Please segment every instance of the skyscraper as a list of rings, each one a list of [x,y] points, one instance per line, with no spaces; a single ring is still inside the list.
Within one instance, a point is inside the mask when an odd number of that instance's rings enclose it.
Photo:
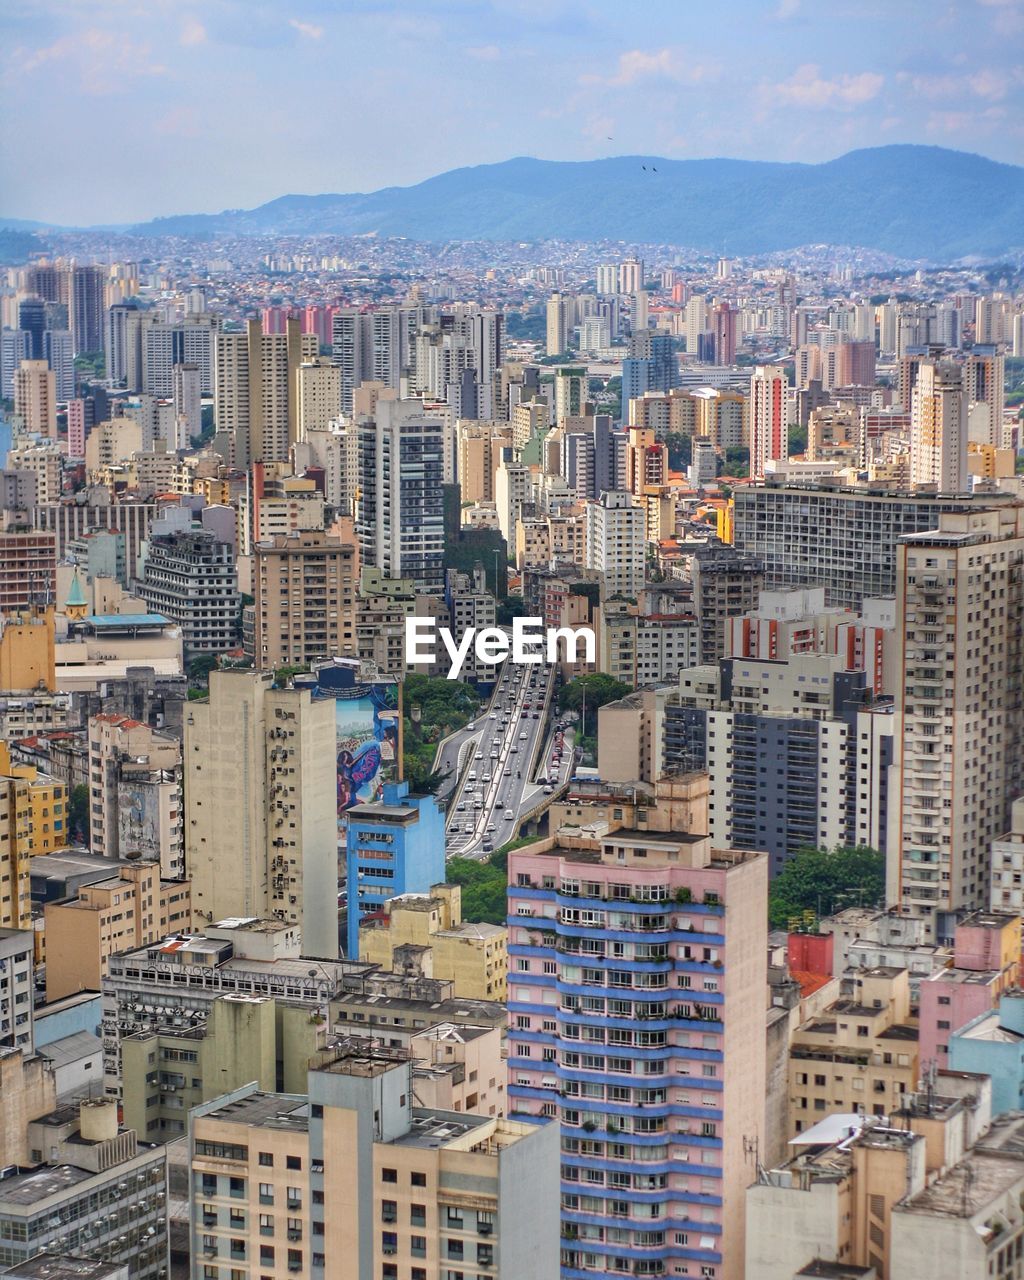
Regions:
[[[444,532],[443,492],[445,428],[441,419],[426,413],[420,401],[378,399],[372,418],[363,417],[358,421],[360,494],[355,521],[362,563],[380,568],[389,578],[412,578],[421,591],[439,591],[443,586]]]
[[[43,355],[54,375],[56,401],[66,402],[75,396],[75,374],[72,336],[69,330],[45,330],[43,337]]]
[[[301,334],[298,319],[287,319],[285,334],[263,334],[259,320],[248,320],[245,332],[218,332],[215,336],[215,419],[218,431],[230,436],[233,465],[244,467],[255,461],[287,460],[290,445],[298,440],[299,409],[298,374],[301,362],[318,356],[318,342],[315,334]]]
[[[46,329],[46,304],[43,299],[35,296],[30,296],[21,300],[18,307],[18,328],[29,335],[29,359],[44,359],[43,338]]]
[[[898,541],[896,590],[899,687],[895,741],[895,779],[890,809],[888,901],[904,914],[925,919],[930,942],[952,940],[954,912],[988,905],[991,843],[1009,829],[1011,800],[1021,794],[1023,733],[1021,612],[1024,605],[1024,521],[1018,508],[942,515],[939,529],[907,536]]]
[[[185,852],[195,917],[207,923],[238,916],[275,919],[301,926],[303,954],[334,959],[339,953],[337,911],[337,788],[335,700],[314,700],[308,690],[274,689],[272,673],[232,670],[211,672],[208,699],[189,703],[185,719]]]
[[[555,356],[563,354],[568,346],[569,332],[569,311],[571,303],[563,294],[555,292],[549,299],[546,306],[546,340],[545,351],[548,356]]]
[[[950,362],[939,363],[927,360],[921,363],[915,385],[911,393],[911,480],[914,485],[933,485],[940,493],[962,493],[967,485],[967,413],[960,367]]]
[[[509,1058],[509,1114],[548,1117],[562,1129],[563,1275],[688,1275],[737,1280],[743,1275],[743,1195],[752,1176],[743,1151],[762,1131],[765,1099],[764,1007],[767,859],[762,854],[712,849],[710,839],[664,820],[650,806],[642,829],[620,826],[599,840],[573,839],[571,848],[552,838],[509,853]]]
[[[14,392],[15,371],[21,362],[30,359],[31,339],[29,333],[19,329],[3,329],[0,333],[0,398],[13,400]]]
[[[52,438],[57,436],[56,409],[56,389],[55,376],[45,359],[21,361],[14,375],[14,390],[15,412],[22,417],[28,431]]]
[[[752,479],[763,479],[767,461],[785,459],[788,455],[788,437],[787,414],[788,385],[784,369],[768,366],[757,366],[751,378],[750,407],[750,475]]]
[[[66,296],[56,299],[67,303],[69,328],[72,334],[75,355],[98,352],[103,349],[104,319],[104,295],[105,273],[102,267],[90,265],[76,266],[68,268]]]
[[[631,495],[625,492],[603,492],[598,500],[586,506],[586,566],[601,573],[604,596],[620,595],[636,600],[643,589],[645,564],[645,524],[644,509],[634,503]]]

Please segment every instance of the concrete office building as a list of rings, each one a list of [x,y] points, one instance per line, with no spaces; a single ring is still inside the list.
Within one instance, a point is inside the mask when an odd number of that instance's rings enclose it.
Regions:
[[[1022,661],[1019,620],[1024,556],[1024,526],[1019,509],[944,516],[938,531],[907,536],[898,545],[896,597],[900,696],[897,705],[895,773],[891,798],[888,900],[907,914],[927,920],[929,940],[951,941],[955,912],[989,905],[991,844],[1009,827],[1011,801],[1024,791],[1021,761],[1024,721],[1021,699]],[[998,750],[982,750],[985,742],[998,744]]]
[[[255,660],[259,669],[276,669],[282,665],[313,666],[318,660],[356,655],[356,548],[320,530],[279,535],[254,544]]]
[[[896,585],[896,545],[901,536],[938,528],[943,513],[981,511],[1012,506],[1011,495],[991,494],[960,498],[896,489],[883,483],[850,485],[842,481],[797,482],[783,478],[736,489],[734,496],[734,547],[763,561],[766,587],[825,587],[827,604],[858,609],[866,597],[893,596]]]
[[[714,849],[706,836],[682,834],[674,817],[651,806],[646,829],[617,828],[600,838],[547,839],[509,854],[509,1111],[555,1122],[562,1135],[562,1274],[612,1274],[642,1265],[644,1274],[669,1274],[683,1266],[717,1280],[738,1280],[744,1274],[743,1196],[750,1177],[743,1144],[756,1140],[763,1127],[765,1084],[764,1006],[767,860],[760,854]]]
[[[192,883],[194,918],[204,923],[235,916],[272,918],[300,926],[304,954],[331,958],[338,955],[337,896],[337,781],[334,700],[313,698],[308,690],[274,689],[272,673],[231,670],[211,672],[208,699],[190,703],[185,719],[184,761],[186,868]]]
[[[129,1280],[163,1280],[168,1275],[167,1172],[165,1147],[140,1146],[136,1132],[118,1126],[116,1102],[95,1098],[74,1106],[64,1106],[28,1124],[31,1168],[17,1168],[0,1181],[0,1263],[20,1266],[46,1250],[121,1264],[127,1268]]]
[[[363,918],[381,909],[394,896],[410,893],[425,893],[445,880],[444,841],[444,818],[432,796],[412,794],[407,782],[385,783],[381,801],[353,806],[346,813],[346,847],[348,902],[347,954],[352,960],[359,956],[359,928]]]
[[[355,1266],[356,1274],[419,1280],[470,1269],[503,1280],[549,1280],[557,1260],[557,1142],[552,1131],[507,1120],[415,1107],[411,1065],[405,1054],[351,1041],[318,1056],[310,1066],[308,1095],[265,1094],[249,1085],[193,1111],[189,1139],[191,1229],[194,1267],[247,1263],[276,1279],[296,1275],[313,1280],[339,1280]],[[239,1201],[246,1203],[245,1230],[237,1227]]]
[[[151,611],[177,623],[182,629],[184,647],[187,654],[224,652],[236,645],[241,602],[233,547],[206,530],[151,535],[146,542],[144,563],[135,591]]]
[[[438,591],[443,587],[444,531],[443,499],[445,428],[441,419],[426,413],[420,401],[379,399],[371,417],[358,421],[360,494],[356,514],[356,533],[359,541],[361,564],[378,567],[388,577],[413,579],[421,592]]]
[[[228,993],[272,999],[277,1007],[299,1005],[307,1018],[323,1011],[341,989],[349,974],[361,979],[368,967],[304,957],[298,926],[281,921],[233,917],[209,926],[201,933],[177,932],[156,943],[110,955],[102,985],[102,1023],[104,1084],[107,1095],[121,1096],[121,1044],[125,1037],[148,1032],[161,1033],[205,1028],[215,1001]]]

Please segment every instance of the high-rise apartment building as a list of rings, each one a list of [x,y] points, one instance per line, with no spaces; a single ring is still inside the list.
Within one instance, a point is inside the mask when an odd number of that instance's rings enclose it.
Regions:
[[[1024,729],[1022,686],[1021,611],[1024,606],[1024,523],[1018,508],[943,516],[939,530],[903,537],[898,546],[896,594],[899,677],[894,781],[890,815],[889,901],[903,913],[926,919],[929,941],[952,939],[955,912],[989,905],[991,844],[1009,828],[1010,804],[1024,789],[1021,764]]]
[[[886,483],[849,485],[842,482],[769,480],[766,484],[737,487],[734,493],[734,547],[764,561],[766,587],[825,587],[827,603],[858,609],[865,598],[891,596],[896,586],[896,543],[902,535],[937,529],[943,514],[988,510],[1012,506],[1011,495],[986,494],[971,498],[899,490]]]
[[[0,397],[13,400],[15,393],[15,371],[22,362],[32,359],[31,352],[31,336],[25,330],[4,328],[0,333]]]
[[[141,577],[136,581],[136,593],[152,611],[181,625],[184,648],[187,653],[220,653],[232,648],[237,642],[241,603],[234,549],[205,530],[152,535],[147,541]]]
[[[201,405],[202,389],[201,369],[198,364],[182,362],[172,366],[172,400],[176,423],[176,448],[181,449],[189,448],[193,439],[201,434],[202,426]]]
[[[613,828],[601,841],[548,839],[509,853],[509,1113],[549,1119],[562,1131],[562,1275],[701,1275],[718,1280],[738,1280],[743,1274],[743,1195],[751,1173],[744,1151],[762,1132],[765,1094],[764,1006],[767,860],[762,854],[712,848],[709,837],[663,828],[652,805],[645,829]]]
[[[66,303],[68,310],[68,326],[72,334],[75,355],[100,352],[103,348],[103,334],[105,273],[103,268],[92,265],[76,266],[68,268],[64,295],[55,300]]]
[[[421,591],[439,590],[443,585],[444,529],[443,497],[445,428],[441,419],[426,413],[420,401],[378,399],[372,418],[359,419],[359,499],[357,504],[356,527],[362,564],[378,567],[387,577],[413,579]]]
[[[305,439],[308,431],[324,431],[341,414],[341,370],[328,358],[318,356],[300,363],[298,375],[299,417],[299,439]]]
[[[570,316],[571,300],[556,291],[549,299],[546,305],[546,326],[545,353],[549,356],[563,355],[569,344]]]
[[[186,869],[193,886],[193,908],[197,921],[212,922],[229,917],[261,917],[300,925],[304,955],[327,957],[338,956],[337,891],[337,789],[335,700],[314,700],[308,690],[274,689],[272,674],[235,670],[211,672],[209,699],[189,704],[185,719],[184,776],[187,824],[185,828]]]
[[[633,295],[644,289],[645,279],[645,265],[643,260],[635,257],[631,257],[620,262],[618,270],[618,293],[628,295]]]
[[[14,395],[15,411],[24,421],[26,431],[56,439],[57,431],[56,408],[56,376],[45,359],[37,360],[22,360],[14,374]]]
[[[288,319],[284,334],[263,334],[259,320],[248,320],[245,332],[218,332],[214,339],[214,384],[216,429],[229,437],[234,465],[246,468],[251,462],[287,460],[290,446],[299,439],[299,369],[302,363],[319,356],[319,346],[315,334],[302,334],[298,319]]]
[[[637,600],[644,586],[646,548],[644,509],[635,503],[631,494],[619,491],[603,492],[599,499],[586,506],[586,567],[601,573],[604,598],[618,595]]]
[[[941,493],[961,493],[967,488],[967,435],[968,417],[960,367],[950,362],[938,364],[925,360],[921,364],[911,396],[911,480],[914,485],[932,485]]]
[[[66,402],[75,396],[75,374],[72,336],[68,330],[45,330],[43,337],[43,354],[54,376],[54,388],[56,401]]]
[[[308,1095],[261,1093],[251,1084],[193,1110],[189,1141],[191,1252],[209,1266],[244,1263],[275,1280],[341,1280],[349,1275],[425,1280],[429,1277],[485,1276],[500,1280],[550,1280],[558,1268],[557,1143],[551,1127],[416,1106],[416,1086],[408,1051],[351,1040],[315,1056],[309,1066]]]
[[[741,552],[730,546],[713,543],[696,549],[691,562],[691,576],[693,587],[693,610],[698,620],[700,663],[713,663],[725,654],[727,619],[746,614],[757,608],[760,592],[764,584],[764,566],[756,557]]]
[[[255,659],[259,669],[275,669],[284,665],[310,666],[319,660],[355,654],[356,548],[318,530],[279,535],[254,543]]]
[[[788,456],[788,435],[787,412],[788,384],[785,371],[779,367],[758,366],[751,378],[750,401],[750,475],[752,479],[763,479],[768,461],[784,459]]]

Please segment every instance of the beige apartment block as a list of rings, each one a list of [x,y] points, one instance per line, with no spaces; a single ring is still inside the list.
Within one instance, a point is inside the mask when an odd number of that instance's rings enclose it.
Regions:
[[[507,928],[491,924],[462,922],[460,885],[434,885],[428,895],[408,894],[398,896],[385,903],[381,919],[371,919],[360,927],[359,959],[386,969],[398,969],[401,956],[409,947],[420,951],[419,963],[424,976],[451,981],[456,995],[470,998],[503,1001],[506,993],[507,957]]]
[[[259,669],[274,669],[282,665],[303,665],[338,656],[356,656],[356,547],[318,530],[285,534],[254,544],[254,594],[256,598],[256,662]]]
[[[56,406],[57,402],[55,373],[51,371],[47,360],[22,360],[14,372],[14,412],[22,418],[29,433],[55,439],[57,434]]]
[[[333,699],[313,700],[309,691],[272,688],[273,673],[232,670],[211,672],[209,699],[188,703],[184,734],[185,852],[197,925],[234,917],[272,918],[301,926],[303,954],[324,957],[338,956],[337,879],[337,789],[335,704]]]
[[[855,977],[844,979],[842,998],[799,1027],[791,1041],[789,1059],[789,1133],[798,1135],[831,1113],[861,1113],[871,1116],[885,1116],[897,1109],[918,1083],[918,1027],[910,1012],[910,987],[908,970],[882,966],[858,971]]]
[[[261,1092],[252,1083],[192,1111],[189,1140],[191,1240],[195,1274],[229,1280],[229,1276],[343,1280],[357,1276],[418,1280],[464,1273],[502,1280],[552,1280],[558,1269],[558,1128],[415,1106],[411,1063],[404,1053],[375,1049],[367,1042],[350,1042],[316,1057],[310,1067],[308,1095]]]
[[[47,1002],[81,990],[99,990],[110,955],[158,941],[171,934],[191,929],[191,888],[188,881],[161,879],[159,861],[112,863],[112,878],[80,887],[77,898],[45,904],[44,915],[47,953],[46,976]]]

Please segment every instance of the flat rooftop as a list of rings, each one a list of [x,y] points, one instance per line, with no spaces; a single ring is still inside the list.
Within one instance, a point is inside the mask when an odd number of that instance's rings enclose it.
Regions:
[[[1009,1193],[1024,1180],[1024,1153],[1003,1154],[999,1151],[978,1147],[960,1162],[916,1195],[895,1205],[894,1212],[910,1212],[942,1217],[969,1218],[988,1208],[997,1197]]]
[[[289,1095],[257,1091],[243,1098],[228,1103],[206,1114],[207,1118],[250,1126],[302,1130],[308,1129],[309,1113],[308,1099],[298,1095]]]
[[[101,1280],[119,1275],[127,1269],[127,1263],[115,1263],[81,1257],[43,1252],[5,1269],[1,1274],[14,1277],[18,1280]]]
[[[394,1140],[394,1145],[434,1148],[444,1147],[454,1139],[459,1139],[474,1129],[490,1123],[490,1117],[465,1115],[460,1113],[426,1111],[416,1109],[413,1113],[412,1127],[404,1134]]]
[[[38,1206],[39,1202],[49,1197],[67,1190],[95,1176],[89,1170],[66,1164],[55,1166],[43,1166],[13,1175],[0,1181],[0,1207],[7,1206],[29,1209]]]

